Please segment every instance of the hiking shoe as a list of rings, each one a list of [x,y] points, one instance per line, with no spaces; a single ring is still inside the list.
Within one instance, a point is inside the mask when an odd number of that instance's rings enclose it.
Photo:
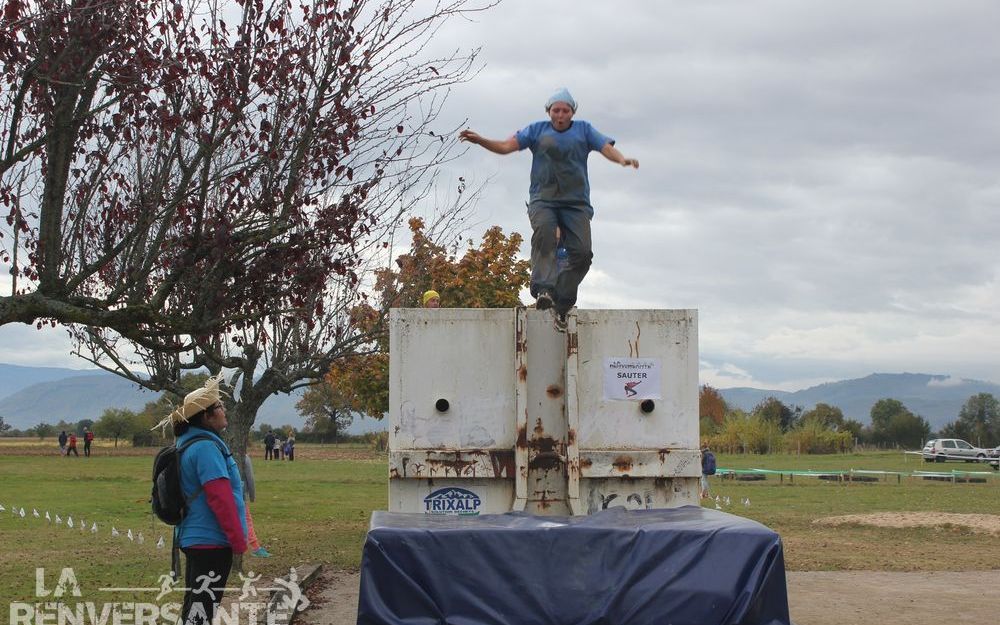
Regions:
[[[536,304],[535,306],[536,310],[547,310],[553,307],[554,303],[552,296],[549,292],[541,292],[536,299]]]
[[[266,558],[271,557],[271,554],[262,546],[252,552],[252,555],[257,557]]]
[[[567,318],[565,313],[556,313],[555,315],[554,326],[557,331],[562,332],[566,332],[567,328]]]

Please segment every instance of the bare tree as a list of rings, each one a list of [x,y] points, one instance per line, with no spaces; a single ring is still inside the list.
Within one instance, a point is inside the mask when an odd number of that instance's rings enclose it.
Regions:
[[[258,409],[268,396],[321,380],[334,360],[368,341],[377,323],[359,290],[360,281],[406,213],[434,188],[434,169],[452,156],[454,129],[435,128],[447,88],[472,76],[476,51],[432,57],[428,45],[443,22],[484,9],[465,0],[434,4],[414,0],[326,1],[294,7],[289,3],[236,2],[226,7],[203,0],[192,0],[185,6],[146,2],[137,22],[152,24],[143,43],[162,75],[154,86],[91,106],[69,174],[57,236],[48,239],[43,224],[34,229],[24,201],[14,201],[13,215],[32,264],[13,266],[30,284],[0,303],[0,323],[17,317],[24,301],[50,305],[42,316],[75,322],[76,353],[147,388],[181,393],[180,376],[190,370],[226,371],[237,397],[229,420],[234,455],[242,455]],[[31,171],[29,159],[12,168],[12,179],[47,181],[47,161],[41,157],[39,169]],[[47,249],[50,241],[62,241],[52,282],[42,276],[54,266],[30,250]],[[117,2],[77,2],[107,21],[122,10]],[[475,194],[463,190],[443,213],[459,214]],[[75,5],[58,14],[69,23],[89,15]],[[41,3],[57,14],[61,2]]]
[[[0,230],[0,260],[9,265],[14,283],[11,295],[0,295],[0,323],[80,323],[154,353],[164,361],[239,337],[249,326],[274,324],[276,318],[315,319],[332,282],[349,289],[357,283],[363,248],[383,222],[407,208],[406,201],[449,152],[451,141],[432,129],[448,87],[471,76],[477,51],[456,52],[434,59],[427,46],[443,22],[488,8],[466,0],[430,3],[413,0],[322,0],[306,3],[254,0],[13,0],[6,4],[0,36],[0,198],[6,213],[6,228]],[[152,385],[164,389],[175,382],[158,364]]]

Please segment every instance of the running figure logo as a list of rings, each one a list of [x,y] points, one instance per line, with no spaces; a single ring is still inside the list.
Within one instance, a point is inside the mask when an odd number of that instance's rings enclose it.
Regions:
[[[642,382],[640,381],[631,381],[625,383],[624,388],[625,393],[627,397],[633,397],[637,395],[637,391],[633,389]]]

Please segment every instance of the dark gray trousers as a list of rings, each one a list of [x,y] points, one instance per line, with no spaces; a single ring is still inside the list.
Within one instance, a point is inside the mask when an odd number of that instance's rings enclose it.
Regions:
[[[533,231],[531,242],[531,263],[532,269],[530,291],[533,298],[546,291],[552,293],[557,313],[564,314],[575,305],[579,286],[591,266],[593,256],[591,233],[592,208],[583,204],[563,204],[536,200],[528,205],[528,214]],[[568,253],[568,265],[564,271],[558,273],[555,253],[557,248],[556,231],[557,225],[561,231],[565,248]]]

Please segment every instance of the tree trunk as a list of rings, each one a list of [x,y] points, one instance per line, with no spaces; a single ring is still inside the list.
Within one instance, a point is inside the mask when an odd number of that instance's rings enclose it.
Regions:
[[[226,433],[226,441],[243,477],[244,469],[243,459],[249,452],[249,436],[256,418],[256,414],[263,402],[259,400],[246,400],[242,399],[234,406]]]
[[[256,418],[257,412],[270,393],[265,391],[269,385],[264,379],[252,382],[252,368],[250,374],[244,373],[243,381],[239,395],[240,399],[234,404],[228,420],[229,424],[225,433],[224,437],[236,462],[245,486],[245,466],[244,459],[249,453],[249,436]],[[232,571],[243,572],[243,554],[234,554],[233,560]],[[245,504],[250,505],[246,499]]]

